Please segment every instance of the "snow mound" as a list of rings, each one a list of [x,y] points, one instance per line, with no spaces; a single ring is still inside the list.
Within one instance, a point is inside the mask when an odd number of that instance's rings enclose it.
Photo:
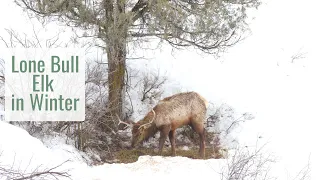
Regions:
[[[6,122],[0,121],[0,167],[4,167],[9,169],[26,173],[30,173],[36,170],[39,171],[51,168],[63,164],[63,165],[56,169],[59,171],[69,171],[69,169],[71,174],[75,168],[76,169],[81,166],[87,166],[78,151],[73,147],[69,145],[64,144],[60,141],[59,145],[49,148],[46,146],[39,140],[33,137],[26,131],[18,127],[12,125]]]
[[[150,156],[141,156],[136,163],[122,164],[105,164],[91,169],[92,178],[96,180],[102,180],[107,179],[111,177],[122,177],[119,179],[129,178],[142,180],[145,179],[159,179],[176,177],[189,179],[199,178],[200,176],[205,177],[210,177],[214,179],[219,179],[221,170],[223,168],[223,164],[225,164],[225,160],[197,160],[191,159],[184,157],[172,157]],[[101,172],[105,174],[106,178],[99,178],[102,177]]]

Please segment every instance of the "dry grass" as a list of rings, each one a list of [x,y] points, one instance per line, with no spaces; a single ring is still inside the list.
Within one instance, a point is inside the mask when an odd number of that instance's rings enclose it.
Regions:
[[[130,163],[135,162],[138,160],[139,156],[147,155],[154,156],[158,156],[157,150],[145,148],[142,149],[124,150],[122,150],[117,152],[115,156],[117,160],[121,163]],[[199,150],[198,148],[194,148],[194,149],[185,150],[177,149],[176,152],[176,156],[189,157],[187,158],[197,159],[201,159],[199,155]],[[206,155],[205,159],[209,159],[214,158],[214,152],[212,148],[206,148]],[[163,151],[162,156],[171,156],[171,149],[167,149]]]

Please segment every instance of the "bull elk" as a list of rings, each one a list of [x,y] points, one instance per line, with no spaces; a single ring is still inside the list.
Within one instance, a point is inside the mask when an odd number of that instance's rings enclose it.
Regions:
[[[124,123],[132,128],[132,147],[134,147],[139,143],[146,141],[151,137],[155,135],[160,130],[159,153],[161,156],[164,143],[168,136],[171,144],[172,151],[172,155],[175,156],[176,155],[175,142],[176,129],[181,127],[187,125],[191,126],[193,130],[199,134],[200,140],[200,148],[199,152],[201,157],[204,158],[205,156],[205,135],[204,122],[206,114],[208,103],[202,96],[195,92],[188,92],[172,95],[174,96],[167,97],[162,100],[141,120],[135,123],[134,122],[128,123],[124,122],[119,119],[119,124]]]

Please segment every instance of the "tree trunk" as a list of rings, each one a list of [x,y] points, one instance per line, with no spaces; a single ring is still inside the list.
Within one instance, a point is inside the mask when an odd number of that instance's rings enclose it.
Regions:
[[[119,1],[105,1],[106,16],[107,18],[106,25],[108,28],[105,27],[106,42],[107,47],[106,48],[108,60],[108,95],[107,112],[107,116],[104,123],[107,127],[103,127],[106,132],[111,130],[109,129],[118,130],[117,123],[117,116],[121,119],[123,119],[123,110],[125,86],[125,82],[126,56],[126,42],[128,28],[127,27],[127,22],[120,19],[118,14],[124,12],[125,2],[117,0]]]
[[[114,120],[118,115],[121,119],[122,118],[123,110],[123,104],[125,85],[124,81],[125,79],[126,57],[126,44],[117,43],[110,47],[107,47],[108,65],[108,104],[107,106],[109,117],[113,119]]]

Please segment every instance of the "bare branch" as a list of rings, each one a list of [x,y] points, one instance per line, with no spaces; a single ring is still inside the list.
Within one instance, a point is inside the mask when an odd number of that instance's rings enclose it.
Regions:
[[[142,96],[141,100],[142,102],[146,100],[146,99],[159,98],[163,92],[160,89],[160,87],[164,85],[166,83],[167,79],[167,78],[159,76],[159,70],[157,74],[145,74],[142,80],[143,87],[142,88]]]
[[[62,177],[71,179],[71,176],[68,171],[58,171],[57,169],[59,168],[68,161],[66,161],[62,163],[55,166],[51,168],[41,169],[41,165],[40,165],[31,172],[22,171],[18,169],[19,170],[14,169],[14,167],[6,168],[5,166],[1,166],[0,164],[0,176],[2,177],[6,177],[7,179],[16,180],[30,180],[35,178],[46,179],[58,179],[62,178]]]

